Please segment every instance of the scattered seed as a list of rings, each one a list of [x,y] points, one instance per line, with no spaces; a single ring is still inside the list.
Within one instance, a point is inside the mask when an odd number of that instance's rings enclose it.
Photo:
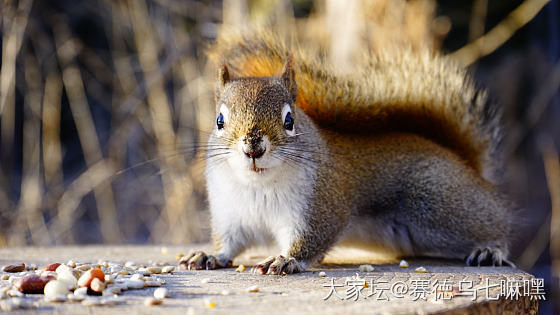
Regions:
[[[217,304],[213,301],[206,299],[205,302],[205,306],[208,308],[214,308],[216,305]]]
[[[24,297],[24,294],[22,292],[15,290],[10,289],[5,293],[10,297]]]
[[[128,289],[140,289],[144,288],[144,281],[142,280],[128,280],[123,283],[127,286]]]
[[[154,292],[154,298],[159,299],[163,299],[168,297],[169,296],[168,289],[164,288],[157,288]]]
[[[50,281],[45,285],[44,290],[45,297],[49,298],[53,298],[58,295],[62,295],[65,296],[67,295],[69,291],[68,286],[65,282],[57,280],[53,280],[51,281]]]
[[[247,288],[247,292],[254,293],[259,292],[259,290],[258,286],[254,285],[255,286],[251,286]]]
[[[242,264],[241,263],[235,271],[237,272],[241,272],[240,273],[245,271],[246,269],[246,267]]]
[[[88,288],[86,287],[81,287],[83,288],[78,288],[74,291],[74,295],[79,295],[86,296],[87,294]]]
[[[8,265],[3,267],[2,271],[12,273],[20,272],[25,270],[25,264],[23,263],[19,263],[21,264],[16,264]]]
[[[58,263],[54,263],[47,265],[42,268],[43,271],[56,271],[56,269],[62,264]]]
[[[90,285],[91,290],[98,293],[102,293],[106,286],[106,285],[103,279],[103,281],[98,278],[93,278]]]
[[[418,273],[425,273],[428,271],[423,267],[419,267],[415,269],[415,272]]]
[[[149,306],[159,305],[163,303],[163,301],[162,300],[151,297],[149,297],[144,300],[144,305]]]
[[[154,274],[160,274],[162,272],[162,268],[160,267],[153,266],[151,267],[146,268],[147,271]]]
[[[145,287],[160,287],[162,285],[159,281],[151,280],[149,281],[145,281],[144,284]]]
[[[319,277],[326,277],[326,273],[324,271],[320,271],[322,272],[319,272],[318,276],[319,274]]]
[[[408,262],[405,260],[401,260],[399,264],[399,267],[404,268],[408,268],[409,266]]]
[[[174,271],[175,270],[175,266],[164,266],[162,269],[162,273],[170,273]]]
[[[362,272],[370,272],[374,271],[374,267],[368,264],[364,265],[360,265],[359,267],[359,270]]]

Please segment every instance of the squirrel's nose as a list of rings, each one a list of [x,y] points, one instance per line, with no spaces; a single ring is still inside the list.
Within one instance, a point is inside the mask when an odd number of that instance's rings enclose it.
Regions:
[[[257,159],[263,156],[266,150],[261,148],[256,148],[258,149],[249,149],[246,151],[244,150],[245,155],[250,158],[255,159]]]

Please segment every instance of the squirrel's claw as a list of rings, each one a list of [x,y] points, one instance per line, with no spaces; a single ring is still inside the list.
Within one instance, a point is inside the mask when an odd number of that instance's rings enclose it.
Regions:
[[[281,255],[278,256],[271,256],[262,261],[253,267],[252,270],[253,273],[259,273],[263,275],[265,274],[272,275],[283,275],[297,273],[304,271],[304,269],[299,262],[293,257],[287,258]]]
[[[181,258],[179,264],[183,269],[192,270],[204,270],[202,269],[211,270],[221,268],[226,268],[231,266],[231,259],[225,264],[221,264],[215,256],[209,255],[201,251],[195,251],[190,254]]]
[[[505,256],[500,249],[495,249],[488,247],[483,248],[475,248],[471,253],[465,260],[465,261],[468,266],[496,266],[509,265],[507,266],[515,267],[514,263],[505,258]]]

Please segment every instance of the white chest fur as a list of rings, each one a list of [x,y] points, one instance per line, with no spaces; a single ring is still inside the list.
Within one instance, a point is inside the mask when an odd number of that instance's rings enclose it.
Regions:
[[[223,250],[233,256],[248,246],[275,241],[285,255],[293,241],[304,227],[305,213],[308,208],[308,201],[313,189],[314,170],[285,165],[280,166],[280,170],[275,171],[273,175],[267,174],[265,179],[259,180],[260,174],[241,179],[233,173],[230,165],[225,162],[207,168],[207,183],[213,229],[219,236],[223,243]]]

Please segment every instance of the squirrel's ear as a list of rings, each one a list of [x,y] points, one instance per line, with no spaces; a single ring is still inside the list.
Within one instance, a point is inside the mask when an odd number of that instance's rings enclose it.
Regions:
[[[228,69],[225,63],[222,63],[222,64],[218,72],[218,85],[221,90],[225,85],[227,83],[230,81],[230,77]]]
[[[292,55],[289,55],[284,66],[283,71],[280,77],[280,80],[292,95],[292,98],[294,102],[295,102],[297,95],[297,87],[295,79],[295,74],[293,66],[293,59]]]

